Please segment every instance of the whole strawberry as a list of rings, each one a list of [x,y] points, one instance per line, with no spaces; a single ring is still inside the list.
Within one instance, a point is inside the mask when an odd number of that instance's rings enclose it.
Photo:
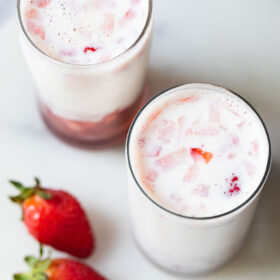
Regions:
[[[88,221],[84,211],[77,200],[71,195],[65,191],[48,189],[42,188],[39,179],[35,178],[36,183],[34,187],[24,187],[21,183],[14,181],[10,181],[21,193],[17,196],[9,197],[13,202],[18,203],[22,206],[23,214],[23,220],[28,230],[33,237],[41,243],[51,246],[56,249],[70,254],[79,258],[86,258],[93,252],[94,244],[94,237]]]
[[[31,269],[31,272],[27,273],[15,274],[13,279],[16,280],[105,280],[105,278],[88,266],[82,263],[75,261],[67,259],[53,259],[53,260],[49,258],[45,259],[40,258],[38,259],[34,257],[26,257],[25,261]]]

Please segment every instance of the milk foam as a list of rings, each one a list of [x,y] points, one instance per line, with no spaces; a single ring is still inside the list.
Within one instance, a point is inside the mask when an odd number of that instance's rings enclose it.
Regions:
[[[267,166],[269,149],[266,133],[260,120],[250,107],[234,95],[212,90],[186,89],[162,96],[151,103],[141,114],[136,123],[131,138],[131,145],[130,149],[132,166],[137,179],[144,191],[162,206],[178,214],[195,217],[207,217],[224,213],[236,208],[244,202],[253,194],[263,178]]]
[[[119,55],[128,49],[137,39],[140,35],[145,25],[147,19],[149,0],[42,0],[22,0],[21,10],[25,27],[29,35],[36,45],[44,52],[57,59],[68,63],[77,64],[91,64],[100,63],[111,59]]]

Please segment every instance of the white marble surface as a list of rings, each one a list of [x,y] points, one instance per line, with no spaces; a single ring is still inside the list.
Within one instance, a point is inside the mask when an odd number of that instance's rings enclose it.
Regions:
[[[248,241],[238,256],[228,265],[216,273],[200,278],[210,280],[254,280],[258,279],[275,280],[280,278],[280,191],[279,187],[280,175],[280,130],[279,126],[280,112],[280,41],[279,37],[280,23],[279,11],[280,4],[279,0],[155,0],[155,30],[149,77],[152,85],[153,93],[174,85],[187,82],[208,82],[226,86],[246,97],[259,111],[266,122],[271,135],[273,147],[273,165],[271,175],[264,191]],[[84,151],[65,145],[48,132],[41,120],[36,107],[34,86],[20,52],[17,40],[16,15],[4,21],[1,7],[0,24],[0,190],[0,255],[1,279],[10,279],[13,272],[25,269],[22,259],[25,254],[36,254],[37,246],[19,221],[20,213],[18,208],[10,204],[6,197],[13,192],[7,183],[8,178],[15,178],[31,184],[33,175],[39,176],[46,185],[67,189],[77,196],[85,206],[96,231],[98,247],[95,254],[87,261],[113,280],[172,280],[177,278],[159,270],[147,261],[137,249],[130,235],[129,228],[124,152],[123,147],[105,151]]]

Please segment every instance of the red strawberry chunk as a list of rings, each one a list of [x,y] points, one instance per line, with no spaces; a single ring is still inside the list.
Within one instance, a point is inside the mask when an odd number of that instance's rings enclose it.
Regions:
[[[162,120],[159,126],[158,137],[158,139],[162,140],[165,143],[169,143],[174,136],[174,135],[176,131],[176,124],[174,121]]]
[[[75,55],[75,51],[71,50],[61,50],[61,52],[60,52],[62,56],[67,56],[71,57]]]
[[[191,148],[191,149],[190,153],[195,163],[196,162],[197,162],[201,160],[202,159],[204,160],[206,164],[208,163],[212,160],[213,156],[214,155],[210,152],[204,151],[200,148]]]
[[[128,19],[132,19],[136,16],[135,12],[131,9],[130,9],[125,13],[125,17]]]
[[[193,127],[189,127],[191,128],[188,128],[185,134],[188,135],[193,135],[210,136],[214,136],[219,134],[219,133],[218,129],[214,127],[199,128]]]
[[[29,32],[34,34],[38,36],[43,40],[45,40],[45,32],[43,28],[35,23],[31,21],[27,21],[27,28]]]
[[[251,142],[251,150],[253,150],[248,153],[251,155],[258,155],[259,151],[259,144],[257,140],[255,140]]]
[[[129,21],[130,21],[136,17],[136,15],[135,11],[134,11],[131,9],[129,9],[122,17],[119,22],[120,26],[123,26],[129,23]]]
[[[230,180],[230,185],[228,190],[229,191],[224,193],[228,195],[228,196],[232,196],[238,194],[241,190],[240,184],[239,182],[239,178],[240,177],[236,176],[233,172],[232,177]],[[226,181],[228,181],[227,179]]]
[[[52,0],[35,0],[35,2],[39,8],[42,8],[47,6],[51,1]]]
[[[176,101],[176,104],[180,104],[192,101],[193,101],[197,98],[194,96],[187,96],[189,97],[185,97]]]
[[[185,182],[189,182],[193,180],[197,176],[198,170],[197,166],[193,165],[187,170],[187,171],[184,176],[183,181]]]
[[[240,140],[238,136],[236,135],[232,134],[230,135],[231,139],[231,142],[233,146],[237,146],[239,144]]]
[[[231,152],[228,156],[229,159],[231,159],[235,158],[236,154],[232,153]]]
[[[151,182],[155,182],[157,180],[158,174],[156,170],[152,169],[148,170],[146,172],[146,179]]]
[[[139,137],[138,140],[138,145],[141,149],[144,148],[146,141],[147,140],[143,137]]]
[[[88,46],[84,48],[84,53],[86,53],[90,51],[91,52],[95,52],[97,49],[93,47]]]
[[[28,19],[37,19],[39,15],[38,16],[38,11],[35,9],[27,9],[25,12],[25,17]]]
[[[155,162],[155,165],[163,171],[168,171],[177,166],[184,163],[186,160],[188,155],[188,151],[186,148],[182,148],[174,152],[168,154],[162,157]]]
[[[103,25],[103,29],[104,33],[108,36],[112,34],[114,30],[115,22],[115,18],[113,14],[108,14],[105,18]]]
[[[160,146],[155,146],[154,148],[145,155],[148,157],[158,157],[160,154],[162,150],[162,147]]]
[[[239,188],[237,184],[234,185],[234,186],[229,189],[229,192],[230,194],[237,193],[240,191],[240,186]]]

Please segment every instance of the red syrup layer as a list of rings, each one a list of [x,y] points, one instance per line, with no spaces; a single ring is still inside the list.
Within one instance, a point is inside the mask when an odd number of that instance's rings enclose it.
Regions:
[[[40,101],[40,110],[43,118],[48,128],[58,137],[62,140],[70,144],[87,148],[105,148],[120,145],[124,143],[128,129],[135,115],[142,106],[147,101],[149,94],[149,87],[145,85],[145,87],[137,99],[128,107],[122,110],[118,110],[106,116],[100,122],[80,121],[63,118],[57,115],[44,103]]]

